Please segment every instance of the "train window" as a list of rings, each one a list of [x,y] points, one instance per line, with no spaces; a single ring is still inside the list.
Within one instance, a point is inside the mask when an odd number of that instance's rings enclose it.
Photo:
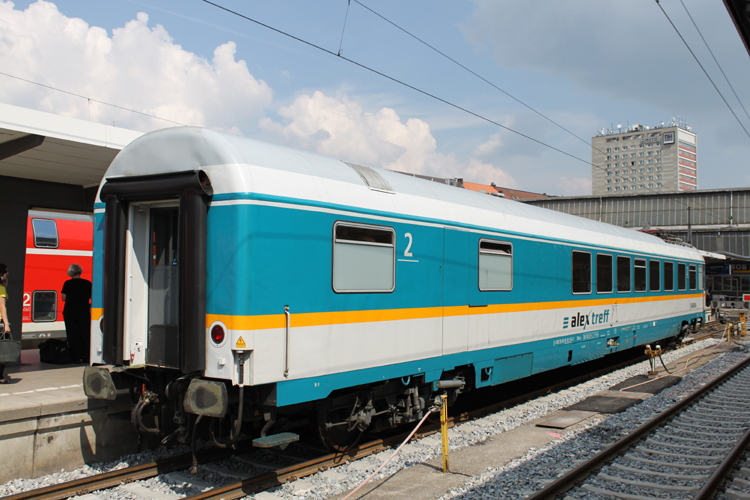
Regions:
[[[34,245],[38,248],[57,248],[59,244],[56,224],[54,220],[48,219],[40,219],[34,218],[32,221],[32,226],[34,237]]]
[[[683,263],[678,263],[677,282],[678,280],[678,290],[686,290],[686,265]]]
[[[674,291],[674,264],[671,262],[664,262],[664,291]]]
[[[657,292],[661,290],[660,275],[660,262],[652,259],[649,263],[649,290],[653,292]]]
[[[697,287],[697,266],[693,264],[689,266],[689,286],[690,290],[695,290]]]
[[[617,292],[630,292],[631,288],[631,284],[630,257],[618,256],[617,259]]]
[[[333,287],[335,292],[340,293],[375,292],[392,292],[395,287],[395,233],[392,228],[376,226],[335,223],[334,228],[333,276]]]
[[[596,287],[598,293],[613,293],[613,259],[611,255],[603,254],[596,254]]]
[[[573,293],[590,293],[592,289],[591,284],[592,279],[591,277],[592,273],[591,256],[590,252],[572,251],[572,289]]]
[[[704,286],[704,266],[699,264],[698,269],[698,284],[699,290],[703,291],[705,287]]]
[[[32,322],[52,322],[56,321],[57,291],[34,291],[32,299]]]
[[[634,290],[637,292],[641,292],[646,291],[647,287],[646,270],[646,259],[634,259]]]
[[[479,289],[483,291],[502,290],[510,290],[512,287],[512,245],[509,243],[487,240],[480,240],[479,247]]]

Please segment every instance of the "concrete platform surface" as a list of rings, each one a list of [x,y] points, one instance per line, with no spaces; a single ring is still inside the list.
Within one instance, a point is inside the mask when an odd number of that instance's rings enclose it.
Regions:
[[[0,484],[16,478],[33,478],[66,469],[70,470],[92,462],[110,460],[138,450],[138,436],[129,419],[130,403],[129,396],[124,395],[113,402],[86,398],[82,385],[83,365],[52,365],[39,362],[38,350],[23,350],[19,366],[5,367],[12,383],[0,385],[0,465]]]

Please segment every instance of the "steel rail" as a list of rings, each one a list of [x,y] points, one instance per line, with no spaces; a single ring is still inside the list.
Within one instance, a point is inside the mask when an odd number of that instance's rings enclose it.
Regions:
[[[750,444],[750,428],[749,428],[709,478],[703,486],[693,498],[693,500],[708,500],[713,499],[717,492],[733,469]]]
[[[339,464],[346,459],[357,460],[389,448],[399,439],[403,439],[403,435],[386,439],[378,439],[362,445],[348,452],[342,453],[332,453],[306,462],[285,467],[256,476],[250,477],[239,482],[224,486],[211,489],[193,496],[186,497],[182,500],[232,500],[263,491],[297,478],[306,476]]]
[[[632,432],[603,450],[589,460],[572,469],[527,498],[527,500],[550,500],[558,497],[584,480],[612,460],[626,451],[653,431],[723,383],[732,376],[750,365],[750,358],[729,370],[683,400],[651,420],[643,424]]]
[[[2,497],[2,500],[61,500],[78,495],[82,495],[96,491],[111,488],[122,484],[153,477],[161,474],[178,470],[188,469],[192,464],[192,455],[188,453],[156,461],[99,474]],[[211,449],[200,454],[201,461],[216,460],[231,455],[231,450]]]

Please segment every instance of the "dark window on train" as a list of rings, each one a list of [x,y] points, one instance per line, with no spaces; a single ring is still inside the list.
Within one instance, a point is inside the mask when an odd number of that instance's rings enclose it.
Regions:
[[[596,287],[598,293],[612,293],[613,289],[613,259],[611,255],[601,254],[596,254]]]
[[[573,251],[572,254],[572,287],[573,293],[590,293],[592,288],[591,283],[592,266],[591,263],[591,254],[587,252]]]
[[[678,290],[686,290],[686,265],[683,263],[678,263],[677,276]]]
[[[661,290],[660,277],[660,261],[651,260],[649,263],[649,290],[653,292],[657,292]]]
[[[386,227],[336,223],[334,227],[333,276],[333,290],[340,293],[367,292],[392,292],[395,287],[395,234],[393,229]]]
[[[509,243],[487,240],[480,240],[479,247],[479,289],[483,291],[502,290],[510,290],[512,287],[512,245]]]
[[[697,287],[697,266],[693,264],[689,266],[689,286],[690,290],[695,290]]]
[[[703,291],[705,289],[704,282],[705,282],[704,277],[704,266],[699,264],[698,269],[698,284],[699,290]]]
[[[52,322],[56,321],[57,291],[34,291],[32,297],[32,322]]]
[[[617,292],[630,292],[631,288],[631,280],[630,257],[617,256]]]
[[[671,262],[664,262],[664,291],[674,291],[674,264]]]
[[[634,259],[634,291],[639,292],[646,291],[647,287],[646,268],[646,259]]]
[[[34,245],[38,248],[57,248],[59,245],[57,228],[54,220],[48,219],[38,219],[34,218],[32,221],[32,227],[34,235]]]

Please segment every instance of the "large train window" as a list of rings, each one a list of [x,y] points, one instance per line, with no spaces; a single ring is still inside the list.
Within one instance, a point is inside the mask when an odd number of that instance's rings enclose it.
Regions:
[[[652,259],[649,263],[649,290],[652,292],[659,292],[661,289],[660,277],[661,273],[660,268],[660,262]]]
[[[686,290],[686,265],[683,263],[678,263],[678,270],[677,274],[678,286],[678,290]]]
[[[664,262],[664,291],[674,291],[674,264],[671,262]]]
[[[618,256],[617,259],[617,292],[631,292],[631,280],[630,257]]]
[[[697,266],[693,264],[689,266],[689,286],[690,290],[696,290],[697,286]]]
[[[48,219],[42,219],[32,218],[32,228],[34,236],[34,245],[38,248],[57,248],[59,244],[57,228],[54,220]]]
[[[646,268],[646,259],[634,259],[634,290],[637,292],[641,292],[646,291],[647,287]]]
[[[336,293],[392,292],[395,287],[395,233],[393,229],[388,227],[341,223],[335,223],[334,228],[333,274],[333,288]]]
[[[579,251],[572,251],[572,289],[573,293],[591,293],[592,288],[591,286],[592,276],[591,253]]]
[[[483,291],[491,291],[512,290],[512,246],[510,243],[481,239],[479,245],[479,289]]]
[[[613,293],[613,258],[611,255],[603,254],[596,254],[596,288],[598,293]]]
[[[52,322],[56,321],[57,291],[34,291],[32,295],[32,322]]]

